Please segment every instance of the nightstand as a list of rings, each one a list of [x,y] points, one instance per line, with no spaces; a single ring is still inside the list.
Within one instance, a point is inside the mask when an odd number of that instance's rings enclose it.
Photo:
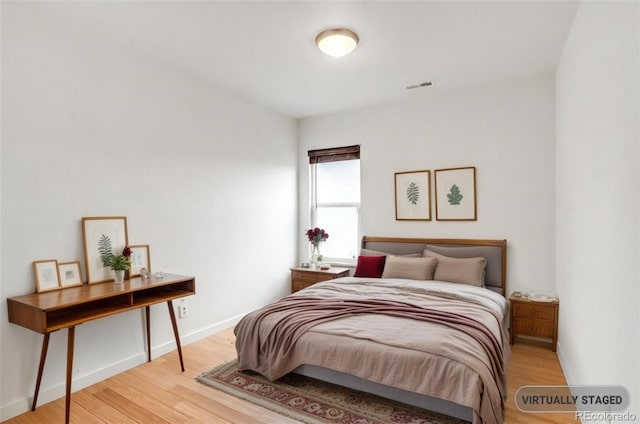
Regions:
[[[513,344],[515,338],[519,335],[547,338],[551,339],[552,351],[556,352],[557,338],[559,300],[547,301],[535,301],[523,296],[512,296],[509,298],[510,304],[510,344]]]
[[[320,282],[335,279],[341,277],[349,276],[349,268],[344,268],[333,267],[327,270],[303,268],[291,268],[291,289],[292,293],[301,290],[314,284]]]

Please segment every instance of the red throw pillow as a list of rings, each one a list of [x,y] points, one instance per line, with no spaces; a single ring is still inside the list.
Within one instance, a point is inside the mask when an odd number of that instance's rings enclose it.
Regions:
[[[380,278],[383,272],[385,263],[386,256],[370,256],[360,255],[358,258],[356,269],[353,277],[359,277]]]

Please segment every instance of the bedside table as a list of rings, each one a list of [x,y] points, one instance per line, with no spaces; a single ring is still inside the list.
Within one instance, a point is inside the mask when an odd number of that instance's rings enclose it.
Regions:
[[[335,279],[341,277],[349,276],[349,268],[343,268],[333,267],[327,270],[303,268],[291,268],[291,289],[292,293],[301,290],[314,284],[320,282]]]
[[[510,303],[510,344],[514,344],[514,339],[519,335],[548,338],[551,339],[552,351],[556,352],[557,339],[558,317],[559,301],[533,301],[526,297],[511,296],[509,299]]]

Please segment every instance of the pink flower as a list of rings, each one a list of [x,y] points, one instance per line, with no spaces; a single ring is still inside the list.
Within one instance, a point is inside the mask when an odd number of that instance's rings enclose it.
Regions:
[[[122,256],[129,257],[130,257],[132,252],[130,248],[131,247],[125,246],[122,252]]]

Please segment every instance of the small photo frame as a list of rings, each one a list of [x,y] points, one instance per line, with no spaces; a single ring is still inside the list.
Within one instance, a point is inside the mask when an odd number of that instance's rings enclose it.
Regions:
[[[63,288],[69,287],[78,286],[83,284],[81,270],[80,261],[75,261],[71,262],[58,263],[58,271],[60,282],[60,287]]]
[[[461,168],[440,169],[434,171],[435,179],[436,220],[443,221],[477,221],[476,193],[476,167],[463,167]]]
[[[148,272],[152,271],[151,270],[150,263],[150,252],[149,245],[132,245],[128,247],[132,250],[131,251],[130,262],[131,260],[130,275],[131,277],[135,277],[140,276],[140,269],[145,267]]]
[[[422,221],[431,221],[430,170],[421,170],[419,171],[398,172],[394,174],[395,180],[395,216],[396,220]]]
[[[103,265],[100,256],[98,248],[98,241],[102,235],[108,236],[111,242],[115,253],[118,254],[128,245],[127,218],[123,216],[119,217],[82,217],[82,226],[85,261],[85,266],[88,284],[113,281],[113,274],[110,268]]]
[[[33,266],[36,283],[36,290],[38,293],[48,291],[60,289],[59,281],[58,264],[57,260],[50,259],[48,260],[33,261]]]

